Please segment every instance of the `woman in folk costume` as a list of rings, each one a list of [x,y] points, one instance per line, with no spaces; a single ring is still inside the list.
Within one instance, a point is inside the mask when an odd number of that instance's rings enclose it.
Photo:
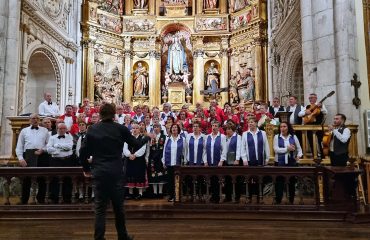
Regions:
[[[241,136],[236,133],[236,125],[230,120],[226,125],[226,137],[223,148],[220,165],[231,166],[233,165],[238,166],[240,165],[240,150],[242,142],[241,140]],[[231,198],[233,189],[232,180],[230,176],[225,176],[225,196],[226,194],[225,202],[231,201]],[[241,188],[240,183],[240,179],[237,179],[236,190],[235,188],[236,202],[240,197]]]
[[[148,176],[149,184],[152,185],[154,197],[158,197],[161,198],[163,193],[163,186],[165,182],[164,176],[165,174],[164,166],[162,161],[164,146],[166,140],[166,136],[161,130],[161,126],[158,122],[153,125],[153,133],[155,134],[155,138],[151,138],[149,155],[148,170]]]
[[[199,122],[193,122],[193,133],[188,134],[186,137],[186,150],[187,154],[186,159],[186,163],[190,166],[200,166],[204,165],[204,161],[206,161],[205,154],[205,135],[201,131]],[[189,193],[193,196],[198,192],[200,197],[205,191],[206,189],[205,179],[201,177],[197,177],[196,181],[197,183],[196,189],[194,189],[191,176],[184,179],[186,183],[186,188],[187,188],[185,192]]]
[[[223,145],[225,147],[226,139],[225,135],[221,134],[220,131],[220,122],[216,121],[212,121],[212,132],[208,135],[206,137],[205,149],[206,151],[206,157],[205,166],[222,166],[221,157],[223,149]],[[210,183],[211,181],[211,190],[210,190],[212,195],[210,201],[216,203],[218,203],[220,199],[219,192],[219,181],[218,177],[214,176],[211,176]]]
[[[269,160],[270,152],[269,146],[266,134],[265,132],[257,128],[257,121],[255,117],[250,117],[248,121],[249,130],[244,133],[243,132],[242,141],[241,155],[244,165],[255,166],[263,166],[267,164]],[[252,203],[252,195],[255,194],[257,195],[257,202],[259,202],[259,196],[263,197],[263,190],[260,194],[258,179],[254,178],[250,178],[248,182],[249,198],[249,202]]]
[[[166,140],[164,146],[164,150],[162,160],[162,162],[167,170],[167,177],[169,197],[168,201],[173,202],[175,197],[174,173],[174,166],[182,166],[183,162],[186,155],[186,143],[184,138],[180,136],[180,128],[177,124],[173,124],[169,130],[170,135]]]
[[[273,143],[275,154],[275,166],[297,166],[298,161],[303,155],[301,146],[297,137],[294,133],[294,131],[290,123],[286,122],[280,122],[280,134],[275,135]],[[276,190],[276,203],[279,204],[281,203],[283,195],[284,183],[284,178],[280,176],[276,178],[275,192]],[[296,178],[292,176],[289,180],[289,201],[292,205],[294,203],[295,191]]]
[[[123,154],[126,159],[127,163],[126,168],[126,173],[127,181],[126,186],[129,190],[130,197],[134,197],[138,200],[142,198],[143,190],[148,187],[148,184],[146,176],[146,161],[145,157],[147,148],[146,144],[139,148],[135,148],[129,147],[127,143],[124,143]],[[135,138],[140,139],[143,137],[140,134],[140,129],[138,123],[132,123],[132,134]],[[134,196],[134,191],[135,187],[139,192]]]

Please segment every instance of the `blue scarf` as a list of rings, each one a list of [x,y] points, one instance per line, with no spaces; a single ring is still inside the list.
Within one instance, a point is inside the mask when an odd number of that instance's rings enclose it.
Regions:
[[[203,137],[200,137],[199,141],[198,142],[198,147],[197,152],[196,161],[195,163],[194,154],[194,143],[195,139],[194,136],[192,136],[190,137],[189,146],[189,165],[201,165],[203,161],[202,162],[204,144],[203,143]]]
[[[179,138],[177,142],[176,157],[176,165],[179,166],[181,165],[181,158],[183,151],[183,138],[179,136]],[[165,166],[171,166],[171,152],[172,140],[173,139],[169,138],[164,151],[166,152],[164,153],[165,159]]]
[[[212,162],[211,149],[211,145],[212,137],[210,136],[207,137],[206,147],[207,161],[208,165],[211,166],[218,166],[219,161],[220,161],[222,149],[221,146],[221,135],[218,135],[215,140],[214,146],[213,157],[213,164]]]
[[[257,157],[256,152],[254,139],[252,133],[248,132],[247,135],[248,150],[249,156],[249,165],[251,166],[264,165],[264,156],[263,158],[264,149],[263,136],[261,131],[260,130],[257,134],[257,144],[258,150],[257,148],[258,154],[258,160]]]
[[[292,151],[288,153],[288,161],[286,161],[285,154],[287,153],[279,153],[278,156],[278,166],[284,166],[286,165],[291,166],[295,165],[295,161],[296,163],[294,156],[294,151],[293,153]],[[284,143],[284,139],[283,139],[280,134],[278,137],[278,144],[279,148],[283,148],[287,147]],[[294,145],[295,145],[295,143],[294,136],[290,136],[289,139],[289,144]]]

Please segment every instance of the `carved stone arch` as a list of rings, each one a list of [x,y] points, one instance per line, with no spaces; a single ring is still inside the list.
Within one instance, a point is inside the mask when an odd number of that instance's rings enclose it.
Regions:
[[[35,44],[33,47],[28,49],[28,53],[26,58],[25,65],[27,69],[30,64],[30,59],[34,56],[38,54],[40,54],[44,56],[49,60],[54,73],[56,85],[56,98],[55,100],[59,106],[61,99],[61,84],[62,80],[61,67],[59,62],[57,58],[50,48],[42,44]],[[25,71],[21,68],[21,72],[25,74],[24,79],[23,77],[20,81],[19,87],[18,110],[19,114],[20,113],[25,103],[24,104],[24,99],[25,89],[27,82],[27,75],[29,75],[29,69]]]
[[[281,83],[280,85],[282,90],[288,91],[292,91],[291,86],[293,76],[296,66],[296,62],[298,62],[301,58],[302,60],[302,48],[300,43],[296,40],[291,40],[287,46],[286,49],[286,53],[284,57],[284,62],[282,70]]]

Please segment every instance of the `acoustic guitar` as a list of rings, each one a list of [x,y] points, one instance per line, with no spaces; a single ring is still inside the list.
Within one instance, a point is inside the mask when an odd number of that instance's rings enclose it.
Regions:
[[[320,107],[316,104],[311,104],[310,108],[306,109],[311,111],[311,114],[304,116],[303,119],[304,124],[308,124],[314,122],[316,120],[316,116],[318,116],[319,115],[321,111]],[[334,95],[335,91],[332,91],[324,97],[319,103],[322,104],[325,100],[333,95]]]
[[[330,143],[332,138],[332,132],[328,130],[329,131],[324,131],[324,123],[326,119],[325,118],[321,124],[323,135],[322,143],[323,157],[328,156],[329,156],[330,147]]]

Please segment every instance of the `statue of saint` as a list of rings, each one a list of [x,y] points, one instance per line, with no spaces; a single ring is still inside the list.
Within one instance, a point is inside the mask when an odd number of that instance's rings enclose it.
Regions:
[[[172,43],[169,47],[168,52],[168,57],[167,61],[166,70],[170,75],[174,74],[175,75],[180,75],[186,72],[188,68],[186,61],[186,57],[185,50],[180,41],[178,37],[179,36],[174,36],[173,39]]]
[[[207,70],[206,74],[207,82],[208,89],[217,89],[219,84],[219,72],[215,66],[215,63],[213,62],[211,62],[210,66]]]
[[[134,0],[134,8],[137,9],[147,9],[147,0]]]
[[[203,3],[204,9],[213,9],[217,8],[217,0],[203,0]]]
[[[134,72],[134,96],[146,96],[146,94],[148,86],[148,73],[145,67],[139,62],[135,71]]]

